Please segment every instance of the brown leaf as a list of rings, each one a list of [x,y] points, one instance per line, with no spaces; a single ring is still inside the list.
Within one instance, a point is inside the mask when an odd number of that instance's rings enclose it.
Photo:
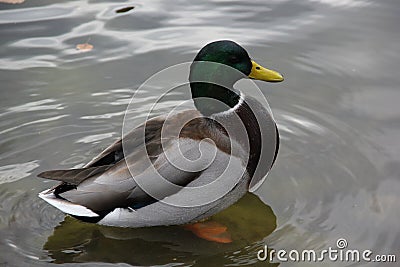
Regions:
[[[0,0],[0,3],[15,4],[20,4],[24,2],[26,0]]]
[[[124,13],[129,11],[135,8],[134,6],[130,6],[122,8],[121,8],[115,11],[117,13]]]
[[[91,51],[94,47],[94,46],[88,43],[82,43],[84,44],[80,44],[76,45],[76,49],[83,52]]]

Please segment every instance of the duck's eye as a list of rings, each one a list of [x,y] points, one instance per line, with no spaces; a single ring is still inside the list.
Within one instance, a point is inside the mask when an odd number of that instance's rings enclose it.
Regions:
[[[233,63],[238,63],[240,61],[238,57],[236,56],[231,56],[229,59],[230,62]]]

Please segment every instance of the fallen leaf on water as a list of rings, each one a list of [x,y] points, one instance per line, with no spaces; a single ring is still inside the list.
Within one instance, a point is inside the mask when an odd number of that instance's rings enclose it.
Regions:
[[[94,46],[88,43],[82,43],[84,44],[80,44],[76,45],[76,49],[83,52],[91,51],[94,47]]]
[[[26,0],[0,0],[0,3],[15,4],[20,4],[24,2]]]
[[[129,11],[135,8],[134,6],[131,6],[127,7],[121,8],[115,11],[117,13],[124,13]]]

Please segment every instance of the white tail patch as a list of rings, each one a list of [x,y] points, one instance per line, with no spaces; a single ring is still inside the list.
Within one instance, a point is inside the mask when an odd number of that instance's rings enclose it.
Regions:
[[[65,200],[57,198],[54,194],[47,189],[41,192],[40,192],[38,196],[45,201],[51,205],[68,214],[77,216],[92,217],[96,217],[100,216],[98,214],[83,206],[69,202]]]

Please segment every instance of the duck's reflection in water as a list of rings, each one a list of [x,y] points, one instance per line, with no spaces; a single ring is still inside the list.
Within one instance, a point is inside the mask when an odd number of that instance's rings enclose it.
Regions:
[[[259,243],[276,228],[276,218],[271,208],[265,204],[256,196],[249,193],[242,198],[239,202],[209,219],[215,222],[226,226],[233,242],[224,244],[208,241],[200,238],[183,226],[172,226],[141,228],[119,228],[103,226],[81,222],[68,216],[54,231],[44,246],[55,263],[90,262],[128,263],[134,265],[158,265],[172,263],[183,263],[200,266],[212,262],[221,266],[228,264],[257,262],[257,251],[260,247]],[[262,266],[269,265],[263,261]]]

